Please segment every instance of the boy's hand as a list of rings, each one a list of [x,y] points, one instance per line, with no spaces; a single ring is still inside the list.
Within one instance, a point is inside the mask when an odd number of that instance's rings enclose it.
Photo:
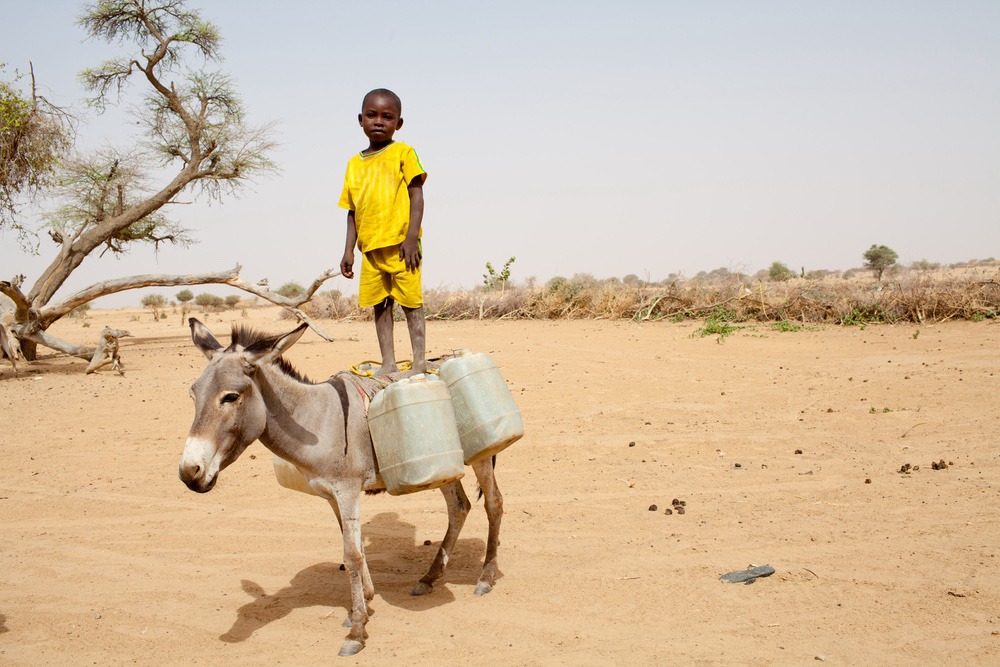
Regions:
[[[354,257],[353,252],[345,252],[340,265],[342,276],[349,279],[353,279],[354,275],[353,271]]]
[[[402,242],[399,254],[400,259],[404,260],[407,270],[413,271],[419,268],[422,257],[421,256],[418,240],[408,238]]]

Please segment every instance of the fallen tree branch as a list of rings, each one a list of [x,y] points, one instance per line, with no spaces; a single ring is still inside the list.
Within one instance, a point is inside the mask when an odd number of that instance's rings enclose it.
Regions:
[[[32,341],[58,351],[89,361],[92,359],[97,348],[78,345],[53,336],[42,330],[38,330],[21,337]]]
[[[319,336],[330,342],[337,340],[322,329],[298,307],[311,299],[318,289],[329,279],[341,275],[338,270],[329,269],[317,277],[306,291],[296,297],[286,297],[271,291],[261,284],[248,283],[239,277],[242,267],[238,263],[232,270],[212,273],[178,275],[146,274],[99,282],[75,293],[60,303],[43,307],[39,312],[39,321],[44,327],[80,306],[102,296],[139,288],[158,286],[181,286],[205,284],[224,284],[255,295],[288,310],[300,321],[307,323]],[[26,307],[28,303],[22,294],[14,288]],[[8,293],[4,286],[11,283],[0,283],[3,293]],[[73,352],[66,352],[75,356],[82,356]]]
[[[117,371],[120,375],[124,375],[121,360],[118,354],[119,344],[119,338],[132,336],[128,331],[113,329],[105,326],[101,333],[101,343],[95,351],[85,372],[87,374],[91,374],[106,365],[111,364],[113,369]]]
[[[237,280],[242,267],[238,265],[231,270],[213,273],[180,275],[146,274],[99,282],[75,293],[59,304],[45,306],[39,310],[39,320],[46,325],[66,315],[76,308],[97,298],[124,291],[155,286],[176,286],[206,284],[227,284],[232,280]]]

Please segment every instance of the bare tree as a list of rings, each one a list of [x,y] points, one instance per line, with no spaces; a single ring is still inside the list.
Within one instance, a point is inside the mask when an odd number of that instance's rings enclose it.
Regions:
[[[75,269],[93,252],[125,253],[136,243],[191,243],[188,231],[165,216],[164,208],[185,192],[215,200],[238,193],[253,179],[276,169],[269,156],[276,146],[271,125],[251,126],[229,76],[207,69],[208,64],[219,59],[220,36],[217,28],[185,5],[185,0],[101,0],[87,6],[78,22],[90,37],[133,48],[131,52],[80,74],[93,97],[89,102],[99,110],[118,101],[130,84],[137,81],[145,93],[137,118],[144,131],[139,146],[129,150],[110,148],[85,156],[72,156],[62,160],[57,187],[50,189],[59,203],[45,218],[50,238],[58,245],[54,259],[25,293],[20,280],[0,281],[0,292],[12,301],[14,310],[0,318],[19,343],[24,358],[34,359],[36,343],[91,360],[100,349],[73,344],[45,333],[52,324],[78,306],[105,295],[141,287],[222,283],[243,289],[289,309],[309,321],[297,307],[309,299],[323,281],[336,274],[327,270],[308,293],[291,299],[239,279],[239,268],[226,272],[181,276],[147,275],[100,282],[57,302],[53,298]],[[36,170],[48,169],[68,151],[53,110],[41,105],[41,118],[49,118],[50,134]],[[0,199],[0,215],[10,212],[0,223],[17,228],[15,208]],[[41,177],[21,189],[31,195],[53,183]],[[153,182],[146,167],[169,170],[164,182]],[[186,63],[200,55],[204,68],[191,71]],[[4,147],[4,192],[7,197],[7,151]]]

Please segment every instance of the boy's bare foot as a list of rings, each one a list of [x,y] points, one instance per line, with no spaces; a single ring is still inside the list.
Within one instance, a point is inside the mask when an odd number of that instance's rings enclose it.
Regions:
[[[373,374],[377,377],[384,377],[399,371],[395,364],[390,365],[392,366],[383,365]]]

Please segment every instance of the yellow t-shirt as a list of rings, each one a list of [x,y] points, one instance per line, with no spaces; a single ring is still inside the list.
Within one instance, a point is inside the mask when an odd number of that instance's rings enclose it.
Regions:
[[[403,142],[395,142],[377,152],[367,155],[357,154],[349,160],[339,206],[355,212],[359,250],[365,252],[402,243],[407,234],[410,216],[410,202],[407,187],[413,178],[425,172],[414,149]]]

